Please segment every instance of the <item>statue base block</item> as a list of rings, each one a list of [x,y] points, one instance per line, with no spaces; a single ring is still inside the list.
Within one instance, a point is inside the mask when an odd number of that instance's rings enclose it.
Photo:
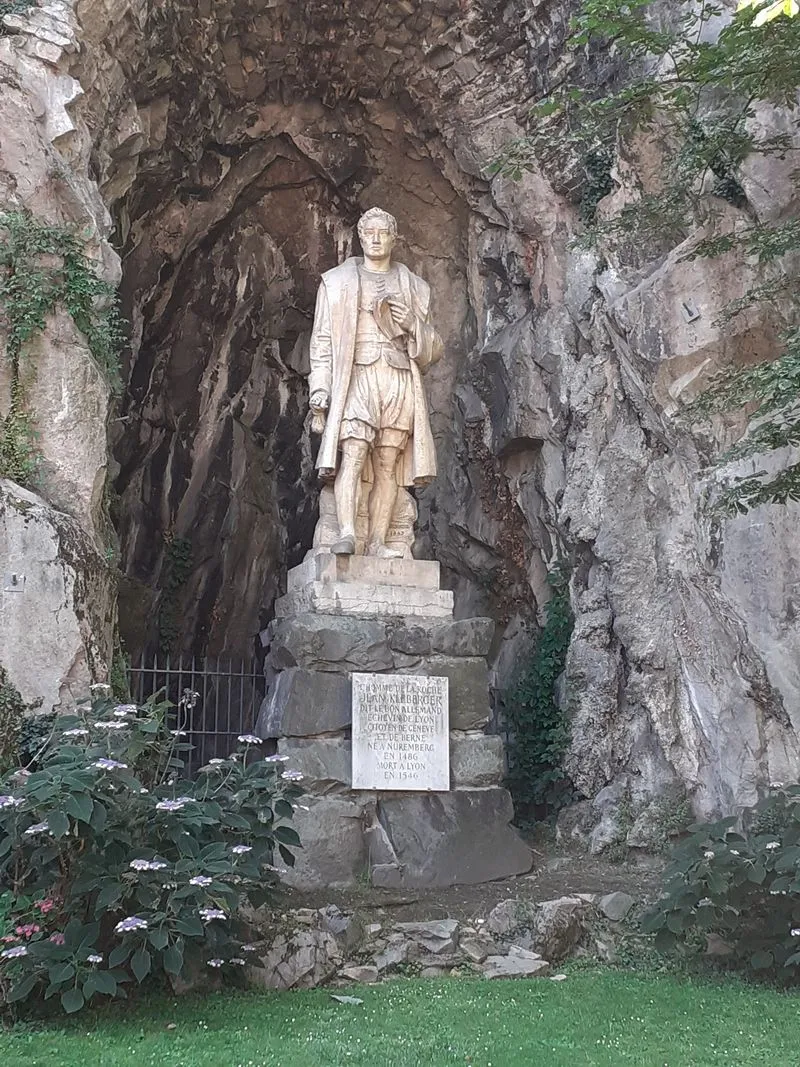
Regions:
[[[364,618],[401,617],[451,618],[453,611],[453,593],[439,589],[439,564],[435,562],[400,559],[383,559],[365,556],[338,556],[327,553],[314,555],[288,572],[287,594],[276,601],[275,613],[278,618],[309,612],[332,615],[346,615]]]
[[[303,845],[284,881],[298,889],[345,888],[361,884],[367,872],[373,885],[389,888],[416,888],[476,883],[525,873],[531,866],[531,852],[510,824],[514,809],[503,783],[505,764],[502,737],[486,732],[491,715],[487,657],[496,628],[491,619],[452,619],[452,594],[439,589],[439,566],[436,562],[317,553],[289,573],[288,592],[276,604],[276,619],[261,636],[268,651],[265,667],[270,685],[259,715],[256,734],[275,743],[278,753],[288,757],[287,766],[302,772],[307,795],[293,820]],[[352,789],[352,673],[394,676],[401,691],[403,676],[446,678],[449,692],[449,726],[441,740],[449,754],[449,790],[433,779],[414,789]]]

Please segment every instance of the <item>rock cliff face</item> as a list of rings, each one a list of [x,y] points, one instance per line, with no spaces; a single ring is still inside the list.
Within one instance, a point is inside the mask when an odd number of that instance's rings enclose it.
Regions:
[[[422,0],[415,2],[181,0],[45,0],[32,13],[6,16],[0,46],[4,140],[0,162],[0,201],[84,226],[110,278],[122,254],[124,306],[133,326],[125,396],[110,424],[117,521],[126,576],[120,624],[132,648],[156,641],[166,603],[184,624],[173,647],[248,653],[283,587],[285,572],[309,547],[315,515],[313,452],[306,416],[307,343],[317,276],[354,248],[354,223],[366,206],[384,204],[398,216],[404,237],[400,257],[431,282],[447,352],[428,382],[442,476],[421,496],[418,553],[443,562],[460,616],[489,615],[498,622],[493,651],[496,682],[504,686],[524,659],[547,595],[546,570],[560,552],[572,560],[575,628],[563,689],[574,727],[568,769],[602,827],[595,845],[619,832],[608,815],[626,789],[639,808],[664,792],[684,787],[701,815],[751,802],[769,780],[796,778],[799,768],[795,508],[765,509],[725,523],[706,511],[704,465],[711,442],[677,419],[682,404],[714,367],[775,352],[774,324],[753,320],[724,334],[713,322],[719,310],[750,283],[749,269],[727,259],[682,261],[682,248],[642,256],[638,268],[576,251],[570,240],[578,226],[574,192],[542,174],[487,179],[486,163],[523,128],[529,103],[560,70],[569,9],[554,0]],[[57,457],[61,433],[86,457],[62,475],[56,458],[48,468],[47,499],[71,512],[95,536],[98,476],[107,460],[95,448],[108,400],[87,385],[73,397],[63,385],[64,409],[81,418],[41,418],[42,452]],[[752,165],[744,180],[754,211],[791,213],[797,206],[763,191],[784,179]],[[88,354],[70,340],[59,357],[66,384],[85,380]],[[713,428],[719,442],[735,438],[745,423],[734,418]],[[765,114],[765,122],[794,123],[792,117]],[[644,148],[634,170],[653,166]],[[687,295],[700,315],[686,319]],[[175,584],[176,550],[185,563]]]

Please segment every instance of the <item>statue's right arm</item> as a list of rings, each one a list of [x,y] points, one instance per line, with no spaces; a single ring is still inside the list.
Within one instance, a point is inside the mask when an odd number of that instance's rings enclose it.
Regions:
[[[310,363],[309,390],[312,408],[326,409],[330,400],[332,373],[332,343],[329,307],[325,285],[321,284],[318,291],[310,347]],[[324,395],[324,404],[320,402]]]

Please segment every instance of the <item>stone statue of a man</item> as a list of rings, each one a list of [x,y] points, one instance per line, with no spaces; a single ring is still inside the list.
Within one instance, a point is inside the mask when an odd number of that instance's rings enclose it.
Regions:
[[[359,219],[358,232],[364,255],[347,259],[343,264],[326,272],[319,287],[310,350],[310,404],[313,417],[312,428],[323,435],[316,464],[323,480],[335,478],[334,493],[339,532],[330,552],[348,555],[356,551],[356,522],[361,482],[373,482],[368,502],[369,520],[366,554],[386,558],[401,555],[385,543],[400,486],[424,485],[436,475],[436,458],[421,374],[441,356],[442,341],[430,323],[430,286],[391,256],[398,232],[395,217],[374,207]]]

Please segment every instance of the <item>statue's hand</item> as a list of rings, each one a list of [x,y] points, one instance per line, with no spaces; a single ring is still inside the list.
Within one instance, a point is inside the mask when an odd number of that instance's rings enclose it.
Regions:
[[[317,390],[310,395],[310,406],[312,413],[316,414],[324,412],[328,409],[330,400],[329,395],[323,390]]]
[[[411,310],[405,302],[396,296],[388,296],[386,299],[391,311],[392,317],[398,327],[407,333],[413,333],[415,325],[415,318]]]

